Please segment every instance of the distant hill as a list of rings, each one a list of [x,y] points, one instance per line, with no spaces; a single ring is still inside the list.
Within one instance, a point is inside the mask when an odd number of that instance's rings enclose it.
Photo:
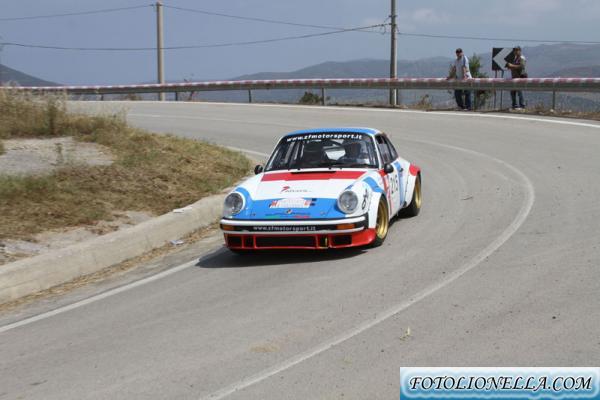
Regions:
[[[239,76],[232,79],[287,79],[296,78],[300,79],[319,78],[350,78],[383,77],[389,76],[389,60],[365,59],[360,59],[343,62],[326,62],[303,68],[295,71],[287,72],[264,72],[253,74]],[[451,58],[437,57],[435,58],[422,59],[414,61],[398,61],[398,68],[399,76],[404,77],[421,77],[446,76],[448,71],[448,67],[452,61]]]
[[[600,65],[594,65],[592,66],[567,68],[556,71],[548,75],[548,77],[600,77]]]
[[[15,83],[21,86],[58,86],[58,84],[53,82],[47,81],[24,73],[1,64],[0,65],[0,83]]]

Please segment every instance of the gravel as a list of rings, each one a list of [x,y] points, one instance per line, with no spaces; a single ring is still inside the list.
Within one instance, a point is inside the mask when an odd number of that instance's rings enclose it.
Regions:
[[[48,139],[16,139],[4,140],[5,153],[0,156],[0,174],[19,176],[28,175],[44,175],[52,173],[56,168],[72,165],[89,165],[96,166],[109,165],[113,163],[113,157],[109,149],[103,146],[92,143],[79,142],[70,137],[60,137]]]

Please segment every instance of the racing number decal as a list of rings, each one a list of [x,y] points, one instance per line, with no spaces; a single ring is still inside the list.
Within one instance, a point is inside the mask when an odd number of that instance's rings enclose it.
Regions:
[[[391,214],[395,214],[400,208],[400,193],[399,172],[396,166],[394,164],[394,171],[386,176],[388,180],[389,190],[389,201]]]
[[[390,186],[391,194],[393,195],[397,192],[399,191],[399,183],[398,174],[396,173],[392,174],[389,175],[391,175],[390,180]]]

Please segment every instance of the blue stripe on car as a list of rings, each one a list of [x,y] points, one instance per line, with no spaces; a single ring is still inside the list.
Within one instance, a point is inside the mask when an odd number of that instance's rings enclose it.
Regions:
[[[370,135],[375,135],[381,132],[373,128],[353,127],[332,127],[330,128],[322,128],[316,129],[300,130],[288,133],[284,137],[296,135],[308,134],[331,133],[360,133]]]
[[[377,184],[373,178],[369,177],[368,176],[365,180],[364,178],[364,182],[370,186],[373,191],[379,193],[383,193],[383,189]]]

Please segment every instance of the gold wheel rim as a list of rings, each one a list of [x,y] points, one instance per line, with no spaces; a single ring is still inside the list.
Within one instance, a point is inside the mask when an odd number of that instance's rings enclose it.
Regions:
[[[389,221],[387,214],[387,207],[384,202],[380,202],[378,209],[377,216],[376,231],[377,237],[381,239],[385,238],[387,234]]]
[[[417,178],[416,182],[415,183],[415,193],[414,197],[415,205],[419,210],[421,207],[422,198],[421,187],[421,183],[420,178]]]

